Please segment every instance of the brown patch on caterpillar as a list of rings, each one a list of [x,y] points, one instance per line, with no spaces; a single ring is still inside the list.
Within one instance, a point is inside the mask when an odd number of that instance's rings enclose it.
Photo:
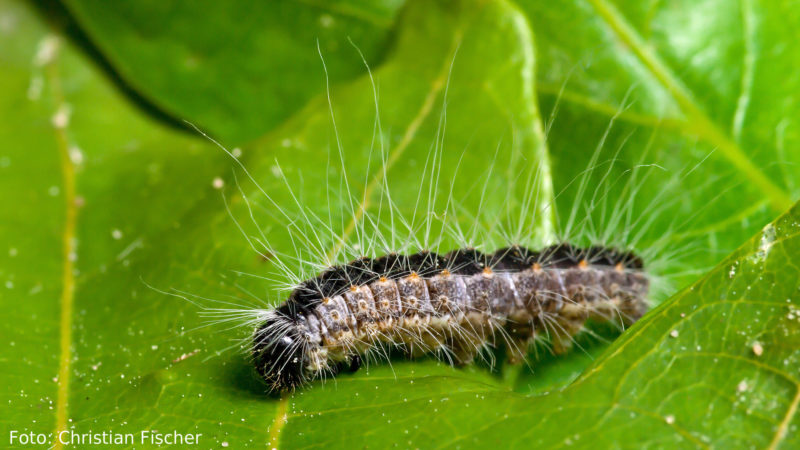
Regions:
[[[517,246],[508,247],[488,255],[473,249],[459,249],[442,256],[426,251],[411,255],[390,254],[376,259],[362,258],[345,265],[333,267],[297,287],[284,304],[277,308],[255,332],[253,354],[259,372],[276,389],[291,389],[326,372],[335,374],[344,369],[355,370],[364,352],[386,344],[400,346],[413,356],[446,347],[460,365],[471,362],[481,347],[500,338],[505,339],[515,360],[523,359],[530,342],[538,335],[547,333],[556,352],[565,352],[587,319],[635,321],[645,313],[649,281],[642,271],[642,260],[632,253],[599,247],[580,248],[562,244],[536,252]]]

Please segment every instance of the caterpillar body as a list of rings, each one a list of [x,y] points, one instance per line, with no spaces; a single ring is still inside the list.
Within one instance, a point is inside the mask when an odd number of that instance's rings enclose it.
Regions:
[[[303,173],[288,177],[276,162],[269,170],[279,184],[265,189],[236,155],[197,129],[229,155],[245,176],[256,196],[249,196],[236,179],[239,213],[234,213],[223,194],[229,214],[251,248],[270,264],[275,276],[238,272],[270,283],[281,292],[279,303],[242,291],[257,301],[256,306],[211,300],[222,307],[202,306],[207,298],[189,294],[213,322],[248,327],[247,337],[235,344],[249,353],[257,371],[273,391],[291,391],[314,380],[361,368],[362,362],[389,358],[392,348],[413,357],[431,353],[454,365],[467,364],[487,349],[504,344],[512,361],[525,360],[533,342],[543,342],[557,353],[567,350],[588,320],[604,321],[623,328],[642,317],[650,305],[672,289],[664,275],[686,276],[679,260],[689,246],[674,231],[693,221],[699,210],[687,218],[673,211],[683,197],[672,195],[694,168],[666,173],[653,196],[640,199],[642,188],[659,164],[646,164],[649,148],[640,152],[638,164],[619,164],[620,146],[605,160],[600,159],[613,119],[583,171],[557,193],[553,189],[546,157],[539,166],[520,164],[519,155],[510,155],[506,178],[492,176],[498,153],[491,160],[484,179],[455,183],[460,161],[452,156],[444,163],[444,105],[433,149],[422,160],[416,176],[421,184],[409,186],[404,176],[404,190],[417,194],[401,200],[391,192],[387,171],[391,161],[380,138],[366,145],[367,174],[373,156],[382,166],[358,194],[353,193],[328,90],[328,103],[341,171],[328,178],[329,163],[319,170],[327,175],[313,186],[326,185],[327,208],[316,210],[303,200]],[[257,222],[263,211],[279,225],[274,236]],[[376,88],[370,73],[376,109],[375,130],[382,137]],[[565,191],[570,210],[561,217],[556,201]],[[462,194],[471,207],[462,208],[455,192]],[[286,194],[281,201],[272,195],[283,190]],[[443,167],[454,169],[451,175],[442,174]],[[253,198],[266,200],[265,204],[251,203]],[[649,233],[658,222],[658,232]]]
[[[445,353],[457,364],[469,363],[484,345],[504,339],[514,359],[523,359],[531,341],[540,333],[548,333],[557,350],[581,329],[587,319],[615,320],[628,324],[644,315],[649,284],[641,259],[632,253],[603,247],[578,248],[561,243],[537,252],[513,245],[488,255],[473,249],[459,249],[443,255],[425,251],[410,255],[390,254],[376,259],[362,258],[345,265],[333,267],[297,287],[283,304],[268,313],[253,335],[253,356],[258,371],[274,390],[289,390],[328,373],[358,369],[363,355],[383,345],[392,345],[413,356],[433,351]]]

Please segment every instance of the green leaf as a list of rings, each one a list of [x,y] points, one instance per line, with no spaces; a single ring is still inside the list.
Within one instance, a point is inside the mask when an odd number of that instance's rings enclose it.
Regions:
[[[788,150],[797,146],[800,138],[795,126],[800,108],[795,100],[800,81],[784,75],[798,64],[798,53],[785,50],[798,25],[798,16],[792,13],[790,2],[759,3],[748,1],[732,4],[717,1],[639,2],[633,1],[583,0],[553,7],[542,2],[524,0],[520,3],[536,32],[539,63],[538,88],[546,103],[558,96],[562,101],[561,114],[576,115],[587,120],[600,116],[601,131],[609,117],[617,113],[625,129],[658,130],[652,135],[646,131],[628,140],[630,147],[675,145],[679,148],[694,145],[693,151],[704,154],[713,153],[711,165],[718,161],[735,169],[743,183],[752,184],[750,199],[765,198],[778,213],[791,205],[791,192],[797,188],[791,167],[798,162],[796,153]],[[583,142],[581,136],[562,134],[554,130],[564,143],[552,146],[555,156]]]
[[[109,401],[114,394],[103,389],[105,384],[129,385],[129,349],[122,348],[125,338],[136,335],[129,326],[129,306],[138,304],[135,292],[141,285],[133,276],[123,281],[112,273],[127,266],[126,257],[151,244],[147,236],[156,236],[174,227],[176,220],[207,194],[206,187],[224,158],[210,151],[210,145],[150,118],[119,92],[93,63],[23,2],[0,2],[0,72],[2,123],[0,127],[0,192],[5,206],[0,214],[0,277],[4,281],[0,301],[6,313],[0,334],[6,339],[7,348],[2,357],[2,399],[8,410],[1,420],[4,437],[12,430],[50,433],[78,420],[80,410],[98,416],[109,411],[97,401],[99,396]],[[83,297],[82,286],[104,284],[108,289],[102,297]],[[169,315],[161,316],[153,311],[160,329],[168,327]],[[101,331],[109,330],[111,315],[118,320],[110,337]],[[103,380],[92,384],[87,381],[89,375],[101,375]]]
[[[306,208],[347,228],[351,214],[347,198],[335,198],[342,175],[316,42],[290,44],[293,56],[260,62],[219,35],[257,42],[273,31],[241,26],[244,8],[222,6],[213,14],[188,7],[171,17],[152,8],[114,7],[70,1],[67,6],[110,64],[100,64],[25,3],[0,3],[0,49],[1,110],[0,191],[6,208],[0,213],[0,300],[8,314],[0,329],[10,342],[0,361],[0,391],[9,410],[0,421],[4,436],[11,430],[51,433],[65,427],[79,433],[108,430],[138,434],[143,429],[203,434],[200,445],[361,446],[618,446],[628,442],[664,446],[725,446],[739,439],[755,446],[794,447],[798,397],[797,292],[797,206],[689,288],[663,303],[610,346],[581,336],[584,352],[534,358],[533,370],[492,372],[481,366],[458,369],[428,360],[377,365],[280,399],[270,398],[236,343],[248,332],[205,326],[196,306],[153,290],[174,288],[208,298],[246,302],[252,297],[280,301],[270,282],[236,273],[266,274],[275,266],[252,252],[235,221],[255,232],[235,180],[255,206],[257,219],[279,252],[292,252],[287,223],[234,162],[202,137],[177,130],[137,106],[108,76],[113,69],[129,87],[177,119],[188,118],[229,143],[242,143],[242,163],[279,206],[295,205],[280,175],[284,174]],[[524,5],[526,15],[508,2],[411,3],[382,28],[343,28],[319,42],[334,83],[331,100],[356,206],[375,213],[385,172],[375,153],[383,141],[388,156],[385,173],[394,199],[405,213],[412,212],[433,150],[441,149],[441,200],[454,178],[454,192],[463,193],[463,209],[491,219],[513,192],[524,195],[514,176],[551,161],[560,222],[553,225],[545,214],[532,230],[562,225],[578,196],[573,181],[593,157],[617,160],[610,171],[592,174],[592,188],[617,179],[641,162],[663,165],[638,188],[633,216],[655,217],[640,245],[670,233],[676,218],[689,223],[674,239],[677,264],[694,275],[670,277],[679,285],[718,261],[775,215],[797,178],[785,167],[792,157],[781,152],[795,141],[789,108],[775,112],[755,103],[797,98],[795,91],[751,98],[741,133],[703,134],[732,118],[730,96],[690,82],[708,76],[667,57],[663,47],[648,47],[649,56],[658,56],[696,108],[691,110],[655,73],[629,33],[645,34],[640,21],[622,21],[618,9],[634,16],[638,8],[580,4],[553,8]],[[360,57],[344,36],[365,34],[376,39],[354,40],[374,70],[383,133],[375,137],[373,88]],[[189,74],[181,45],[208,50],[202,69]],[[719,149],[721,138],[734,143],[752,162],[752,171]],[[317,7],[304,5],[315,13],[279,23],[281,34],[316,19]],[[493,180],[484,203],[476,186],[494,162]],[[545,145],[538,105],[546,112],[557,109]],[[277,67],[292,68],[292,74],[262,86],[264,74]],[[770,19],[770,43],[789,35],[778,19]],[[72,113],[62,129],[50,123],[66,103]],[[259,100],[259,92],[292,97],[291,105]],[[625,182],[610,187],[610,202],[624,194]],[[776,56],[775,66],[796,67],[796,61]],[[574,69],[588,54],[600,63]],[[632,84],[631,107],[618,108]],[[666,7],[654,6],[649,17],[665,17]],[[740,67],[723,57],[715,63],[724,69]],[[391,33],[393,42],[386,53],[383,39]],[[768,178],[783,195],[757,179]],[[550,195],[544,178],[541,200]],[[137,41],[135,35],[164,37]]]
[[[378,62],[384,53],[396,12],[402,2],[397,0],[367,1],[355,0],[294,2],[290,1],[252,2],[153,2],[130,1],[114,2],[74,0],[65,2],[93,44],[97,46],[123,80],[149,101],[178,118],[191,121],[230,141],[244,142],[279,124],[295,113],[315,95],[323,91],[325,83],[319,64],[316,41],[325,55],[332,81],[345,81],[364,74],[364,65],[348,43],[348,38],[358,45],[372,64]]]

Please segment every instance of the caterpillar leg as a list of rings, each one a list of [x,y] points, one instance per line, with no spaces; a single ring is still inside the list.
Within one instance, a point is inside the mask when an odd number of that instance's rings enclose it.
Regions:
[[[512,339],[507,346],[508,362],[511,364],[519,364],[526,360],[529,346],[531,341],[531,337],[521,338],[523,337],[518,337]]]
[[[574,336],[582,330],[586,319],[559,319],[556,326],[552,329],[550,334],[551,338],[552,351],[557,355],[561,355],[571,350],[574,342]]]

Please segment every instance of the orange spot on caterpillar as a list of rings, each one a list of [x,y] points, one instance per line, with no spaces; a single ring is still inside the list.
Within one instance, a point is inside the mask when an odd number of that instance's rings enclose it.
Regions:
[[[580,269],[584,269],[588,268],[588,263],[586,259],[582,259],[578,264],[578,266]]]
[[[542,271],[542,267],[541,264],[537,263],[535,263],[532,265],[532,269],[533,271],[538,273]]]
[[[451,275],[451,273],[448,269],[444,269],[440,274],[442,276],[446,277]]]

